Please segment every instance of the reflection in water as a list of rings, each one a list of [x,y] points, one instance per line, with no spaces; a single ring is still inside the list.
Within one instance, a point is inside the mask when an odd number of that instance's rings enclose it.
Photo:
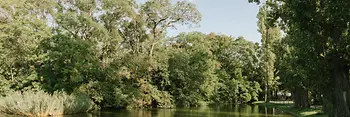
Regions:
[[[214,106],[197,108],[187,108],[165,109],[158,109],[136,110],[110,110],[99,112],[95,112],[93,113],[76,115],[64,116],[65,117],[294,117],[291,115],[289,115],[273,108],[268,108],[251,105],[222,105],[218,106]],[[14,116],[1,116],[1,114],[0,115],[1,117],[12,117]]]

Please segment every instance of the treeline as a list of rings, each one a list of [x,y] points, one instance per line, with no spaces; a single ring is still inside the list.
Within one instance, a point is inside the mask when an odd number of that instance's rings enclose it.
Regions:
[[[62,92],[88,95],[99,107],[128,108],[149,108],[153,107],[166,108],[177,106],[199,106],[203,104],[220,103],[245,103],[263,99],[260,95],[265,86],[263,78],[265,73],[265,65],[263,61],[263,49],[257,44],[247,41],[243,37],[235,38],[223,35],[205,34],[198,32],[180,34],[174,37],[166,37],[167,28],[173,28],[177,25],[195,26],[201,19],[201,15],[194,5],[185,1],[172,2],[168,0],[151,0],[140,4],[133,0],[2,0],[0,4],[0,93],[3,97],[13,91],[44,91],[49,93]]]

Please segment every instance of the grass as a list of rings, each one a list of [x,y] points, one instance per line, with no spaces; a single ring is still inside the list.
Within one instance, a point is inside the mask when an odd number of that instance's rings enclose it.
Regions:
[[[28,91],[24,92],[13,92],[4,97],[0,97],[0,111],[9,114],[17,115],[32,116],[50,116],[63,115],[81,113],[90,111],[94,109],[95,105],[89,97],[82,95],[69,95],[65,93],[59,93],[57,92],[51,95],[43,91]]]
[[[257,101],[259,102],[255,102],[252,104],[256,104],[258,105],[267,107],[274,108],[278,109],[291,114],[300,117],[327,117],[327,115],[322,112],[322,107],[306,108],[295,108],[294,109],[293,104],[290,100],[289,102],[285,101],[271,101],[270,103],[266,103],[262,101]]]

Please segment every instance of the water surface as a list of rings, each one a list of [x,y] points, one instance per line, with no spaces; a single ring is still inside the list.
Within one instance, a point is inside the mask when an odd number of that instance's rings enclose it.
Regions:
[[[107,110],[100,112],[96,112],[89,114],[83,114],[71,116],[64,116],[67,117],[295,117],[291,115],[273,108],[268,108],[255,105],[226,105],[224,106],[211,106],[196,108],[187,108],[165,109],[157,109],[135,110]]]
[[[220,106],[211,106],[196,108],[187,108],[165,109],[154,109],[132,110],[107,110],[85,114],[69,115],[63,116],[66,117],[295,117],[291,115],[273,108],[268,108],[255,105],[222,105]],[[2,114],[0,112],[0,117],[17,117],[17,116]]]

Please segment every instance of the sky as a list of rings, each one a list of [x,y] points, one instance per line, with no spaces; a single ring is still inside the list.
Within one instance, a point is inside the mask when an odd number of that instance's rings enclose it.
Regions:
[[[189,28],[186,26],[177,26],[177,30],[172,29],[168,30],[168,36],[174,36],[181,32],[188,32],[197,31],[205,33],[215,32],[216,33],[230,35],[234,37],[242,36],[246,39],[255,42],[260,42],[261,36],[257,29],[257,23],[258,19],[256,17],[259,9],[257,5],[253,3],[248,3],[248,0],[187,0],[195,4],[197,9],[202,13],[202,20],[200,23],[200,27],[196,28]]]

